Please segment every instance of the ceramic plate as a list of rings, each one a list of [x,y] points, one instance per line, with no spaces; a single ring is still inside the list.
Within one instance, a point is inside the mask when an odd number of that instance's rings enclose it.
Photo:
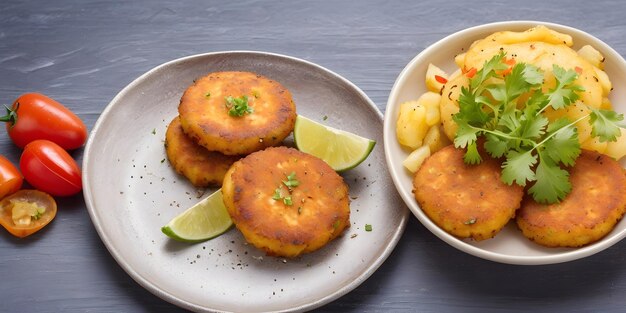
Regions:
[[[92,131],[86,147],[83,165],[84,194],[91,218],[101,238],[112,255],[132,278],[159,297],[185,308],[197,311],[277,311],[308,310],[332,301],[358,286],[374,272],[389,255],[401,236],[409,214],[394,188],[385,165],[382,143],[382,115],[368,97],[352,83],[332,72],[309,62],[290,57],[260,52],[223,52],[190,56],[161,65],[138,78],[120,92],[105,109]],[[167,125],[176,114],[182,92],[197,78],[212,72],[228,70],[252,71],[280,82],[292,92],[298,113],[320,122],[374,139],[379,143],[365,162],[342,175],[350,187],[351,203],[351,226],[342,236],[319,251],[294,259],[269,257],[246,242],[238,230],[234,228],[218,238],[200,244],[185,244],[169,240],[160,230],[169,220],[214,190],[196,189],[174,171],[165,158],[164,137]],[[365,224],[373,225],[373,231],[365,231]]]
[[[541,23],[557,31],[571,35],[574,43],[573,49],[576,50],[589,43],[605,56],[605,68],[614,86],[623,86],[626,82],[626,61],[614,50],[598,39],[582,31],[569,27],[550,23],[530,21],[517,21],[488,24],[466,29],[451,35],[432,45],[417,55],[403,70],[398,77],[391,91],[387,104],[384,125],[385,150],[388,166],[394,182],[402,197],[414,215],[434,234],[454,247],[476,256],[498,262],[526,265],[556,263],[574,260],[594,254],[611,246],[626,236],[626,220],[622,220],[610,234],[600,241],[588,246],[576,249],[564,248],[545,248],[526,239],[511,221],[495,238],[478,242],[470,240],[461,240],[448,234],[433,223],[421,210],[413,197],[411,177],[401,164],[409,152],[401,147],[395,137],[395,125],[400,103],[419,97],[426,90],[424,79],[428,64],[432,63],[451,73],[458,68],[454,62],[454,56],[467,50],[471,43],[497,31],[509,30],[514,31],[523,31]],[[626,88],[615,88],[609,95],[616,111],[626,113]],[[626,164],[622,159],[622,165]]]

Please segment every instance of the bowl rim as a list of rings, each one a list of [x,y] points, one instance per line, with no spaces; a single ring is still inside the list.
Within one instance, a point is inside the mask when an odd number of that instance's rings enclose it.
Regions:
[[[521,20],[517,21],[501,21],[473,26],[450,34],[430,45],[412,58],[399,74],[392,87],[386,104],[384,124],[384,148],[387,167],[398,192],[411,212],[429,231],[448,244],[462,251],[480,258],[501,263],[520,265],[539,265],[559,263],[571,261],[589,256],[599,252],[613,245],[626,237],[626,229],[616,233],[612,233],[592,244],[560,253],[538,256],[515,256],[486,250],[468,243],[446,232],[431,221],[421,209],[413,197],[412,192],[403,185],[399,175],[407,175],[404,171],[398,172],[394,164],[391,149],[391,142],[395,140],[395,119],[390,116],[395,112],[394,108],[399,105],[398,101],[400,87],[411,73],[415,70],[418,65],[429,61],[425,58],[434,52],[444,48],[449,42],[458,40],[478,34],[486,36],[497,31],[525,29],[542,24],[556,31],[584,39],[585,43],[591,44],[595,48],[602,52],[605,58],[626,64],[624,58],[606,43],[594,36],[584,31],[565,25],[549,22],[529,20]]]

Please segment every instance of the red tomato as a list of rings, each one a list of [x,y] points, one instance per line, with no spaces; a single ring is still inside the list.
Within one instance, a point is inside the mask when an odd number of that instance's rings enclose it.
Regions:
[[[7,159],[3,156],[0,155],[0,199],[17,191],[21,188],[23,182],[23,178],[18,169]]]
[[[87,129],[81,119],[68,109],[58,102],[44,95],[36,93],[26,93],[16,99],[11,108],[4,117],[0,117],[0,121],[6,122],[6,128],[9,135],[15,144],[21,148],[25,147],[28,143],[38,139],[44,139],[52,141],[67,150],[75,149],[81,147],[85,142],[87,138]]]
[[[63,148],[51,141],[45,140],[35,140],[25,146],[20,161],[20,168],[25,178],[31,185],[40,190],[56,196],[67,196],[75,194],[82,190],[82,182],[80,169],[74,160]]]

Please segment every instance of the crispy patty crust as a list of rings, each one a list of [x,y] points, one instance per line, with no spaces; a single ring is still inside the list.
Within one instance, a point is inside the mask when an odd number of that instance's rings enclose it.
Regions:
[[[186,134],[208,150],[220,152],[229,155],[237,155],[246,154],[279,144],[290,134],[294,127],[296,116],[296,108],[290,92],[279,83],[257,74],[248,72],[215,72],[198,79],[184,92],[178,108],[182,126]],[[249,105],[254,111],[250,113],[246,113],[241,116],[233,116],[229,114],[230,108],[226,100],[227,97],[239,98],[243,96],[247,96]]]
[[[225,205],[235,225],[242,233],[248,242],[272,256],[295,257],[301,254],[317,250],[339,235],[350,225],[349,220],[350,213],[348,187],[341,177],[321,159],[292,148],[282,147],[272,147],[251,154],[235,163],[225,176],[222,191]],[[290,181],[290,177],[297,182],[295,187]]]
[[[519,186],[506,184],[500,179],[501,169],[501,163],[497,160],[486,156],[479,165],[468,165],[464,163],[463,158],[465,151],[450,145],[440,150],[427,158],[415,175],[413,181],[413,190],[415,198],[426,215],[437,225],[450,234],[462,238],[471,238],[475,240],[482,240],[494,237],[514,216],[519,206],[523,196],[523,189]]]
[[[169,161],[176,171],[186,177],[194,186],[198,187],[217,186],[221,185],[225,174],[233,163],[240,158],[237,156],[227,156],[217,152],[209,151],[195,143],[194,141],[184,134],[180,122],[178,115],[171,122],[167,128],[165,142],[166,153]]]
[[[626,176],[621,166],[618,162],[607,156],[593,151],[583,150],[573,167],[569,169],[572,188],[571,192],[562,202],[548,205],[537,203],[529,197],[525,199],[516,217],[517,224],[527,238],[539,244],[550,247],[579,247],[599,240],[611,231],[624,214],[626,205]]]

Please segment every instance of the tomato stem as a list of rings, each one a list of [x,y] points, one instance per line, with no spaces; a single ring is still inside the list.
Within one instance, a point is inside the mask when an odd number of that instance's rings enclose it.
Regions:
[[[17,122],[18,117],[17,112],[19,108],[19,102],[16,102],[15,109],[13,110],[8,107],[5,105],[6,112],[6,116],[0,116],[0,122],[6,122],[10,123],[10,127],[12,128]]]

